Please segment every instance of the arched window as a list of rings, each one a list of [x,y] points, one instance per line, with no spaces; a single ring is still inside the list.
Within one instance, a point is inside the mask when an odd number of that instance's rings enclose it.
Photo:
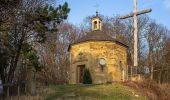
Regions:
[[[94,29],[97,29],[97,21],[95,21],[94,24]]]
[[[101,26],[101,22],[99,20],[99,30]]]
[[[121,80],[124,80],[124,77],[123,79],[124,75],[123,71],[124,69],[123,68],[122,61],[118,62],[120,63],[120,68],[121,76]]]
[[[120,68],[121,72],[123,70],[122,61],[119,62]]]

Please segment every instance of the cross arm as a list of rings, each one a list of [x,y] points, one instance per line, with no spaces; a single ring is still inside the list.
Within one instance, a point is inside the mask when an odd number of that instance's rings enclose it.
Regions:
[[[137,16],[143,14],[148,13],[152,11],[152,9],[149,9],[145,10],[137,12]],[[119,19],[124,19],[129,18],[134,16],[134,13],[129,14],[124,16],[119,17]]]

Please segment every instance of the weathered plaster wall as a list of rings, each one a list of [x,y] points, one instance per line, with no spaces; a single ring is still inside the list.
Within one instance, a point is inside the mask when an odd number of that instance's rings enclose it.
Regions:
[[[126,80],[127,70],[127,48],[114,42],[108,41],[96,41],[94,42],[85,42],[77,44],[72,45],[70,49],[70,84],[74,84],[78,83],[79,77],[79,70],[77,66],[80,65],[84,65],[84,63],[87,69],[88,67],[92,76],[93,83],[96,84],[109,82],[116,81],[121,81],[121,77],[122,78],[125,80]],[[99,66],[98,62],[100,58],[104,58],[106,61],[106,65],[102,71],[100,64]],[[121,67],[119,66],[121,66],[123,67],[123,74],[120,69]]]

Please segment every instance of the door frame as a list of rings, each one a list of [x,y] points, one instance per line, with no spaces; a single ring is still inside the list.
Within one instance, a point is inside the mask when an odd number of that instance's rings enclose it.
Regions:
[[[83,73],[84,75],[85,65],[86,64],[80,64],[82,65],[77,65],[77,82],[78,84],[82,84],[84,82],[81,82],[80,79],[81,76],[79,75],[81,75],[80,72],[81,69],[79,68],[83,68]],[[81,80],[83,81],[83,79]],[[83,77],[83,76],[82,75],[82,77]]]

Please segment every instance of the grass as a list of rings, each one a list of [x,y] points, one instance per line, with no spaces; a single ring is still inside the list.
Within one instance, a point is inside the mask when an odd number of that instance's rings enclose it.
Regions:
[[[141,96],[136,92],[130,88],[126,86],[124,86],[120,84],[114,83],[116,84],[95,85],[87,85],[81,84],[83,85],[61,85],[51,86],[51,88],[55,91],[52,93],[46,95],[45,100],[146,100],[146,97],[142,96]],[[138,96],[135,96],[136,95]]]

